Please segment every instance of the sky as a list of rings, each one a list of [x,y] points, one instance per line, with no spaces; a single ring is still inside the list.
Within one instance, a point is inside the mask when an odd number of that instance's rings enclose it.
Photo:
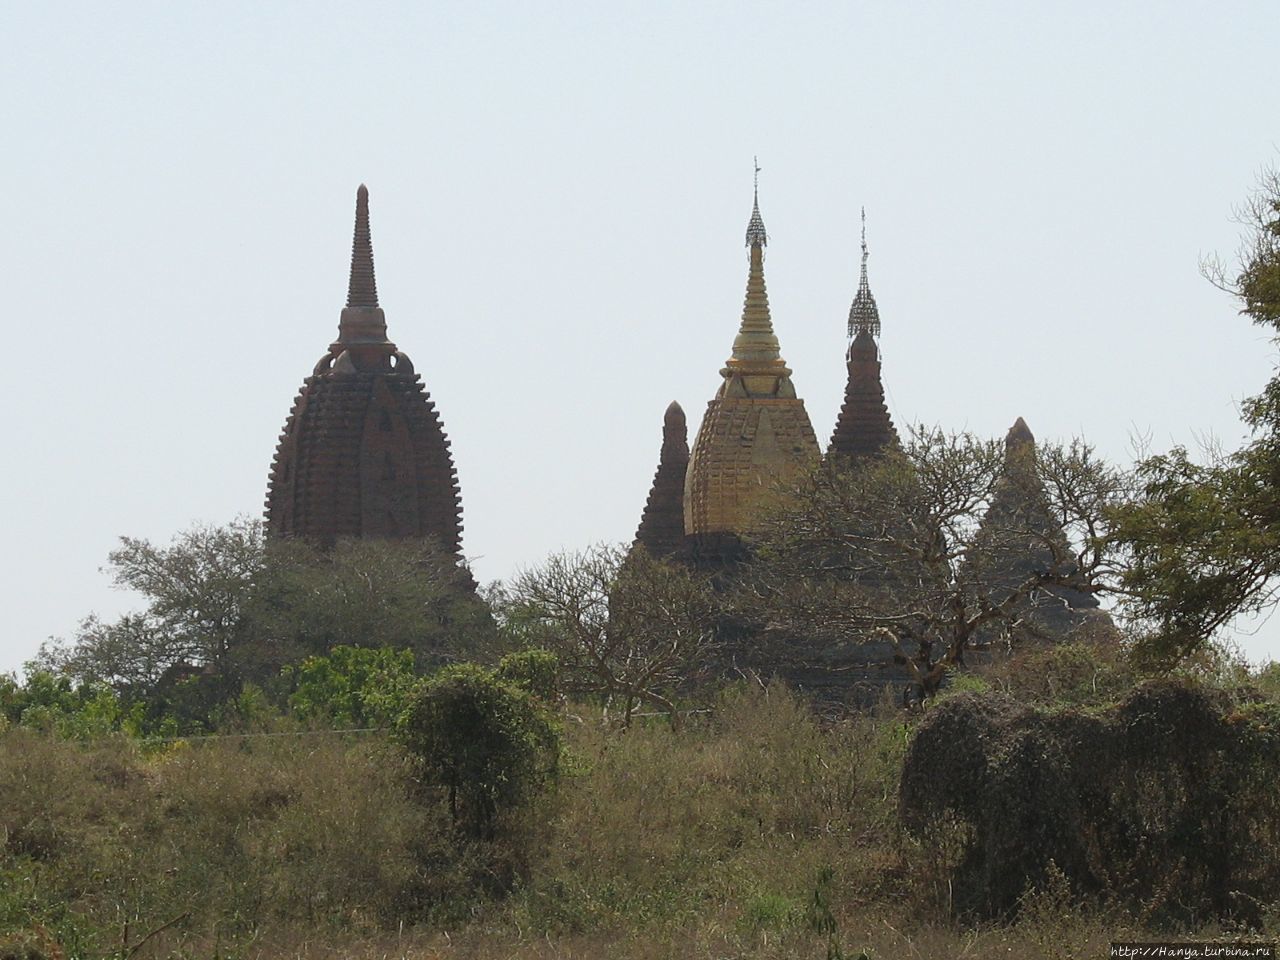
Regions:
[[[334,336],[345,296],[355,187],[368,184],[379,291],[391,335],[422,374],[452,441],[464,502],[464,550],[481,582],[504,578],[555,551],[632,538],[657,461],[664,407],[679,399],[694,428],[715,390],[741,314],[754,156],[760,163],[760,207],[770,235],[766,273],[775,328],[821,442],[831,434],[843,391],[846,314],[857,284],[859,207],[866,206],[871,285],[880,306],[885,382],[894,419],[999,437],[1021,415],[1042,440],[1086,439],[1111,461],[1213,438],[1230,450],[1246,440],[1238,409],[1276,370],[1274,345],[1199,273],[1203,256],[1235,257],[1242,229],[1231,217],[1264,167],[1280,163],[1280,3],[1260,2],[862,2],[360,3],[0,2],[0,274],[6,290],[0,550],[0,672],[17,670],[49,636],[68,637],[91,610],[109,618],[139,605],[101,569],[121,535],[166,541],[189,526],[260,514],[274,444],[299,386]],[[1236,640],[1251,659],[1280,658],[1280,623],[1249,627]]]

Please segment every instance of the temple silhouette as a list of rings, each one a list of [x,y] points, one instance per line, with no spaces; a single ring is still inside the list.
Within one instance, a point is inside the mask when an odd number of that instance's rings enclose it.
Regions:
[[[821,453],[803,401],[798,397],[772,324],[763,268],[767,234],[759,209],[757,184],[746,234],[749,265],[746,293],[740,324],[730,356],[720,374],[723,379],[715,396],[708,404],[691,451],[683,492],[683,511],[687,549],[695,563],[706,566],[729,565],[743,558],[741,536],[749,528],[760,499],[788,474],[816,461]]]
[[[459,556],[462,530],[460,492],[450,446],[438,413],[409,357],[388,339],[384,311],[378,304],[369,220],[368,191],[362,184],[358,190],[347,302],[340,315],[338,335],[303,383],[281,434],[270,472],[266,502],[266,528],[269,537],[303,537],[327,545],[340,538],[429,538],[450,555]]]
[[[899,440],[886,404],[877,342],[881,329],[878,307],[870,289],[867,272],[868,250],[866,239],[865,207],[862,212],[861,267],[859,285],[849,312],[847,331],[850,342],[846,353],[847,379],[843,403],[826,454],[828,458],[842,458],[853,461],[875,455],[888,448],[899,446]]]
[[[822,457],[809,416],[792,380],[792,371],[783,361],[768,302],[763,266],[768,237],[759,208],[758,169],[752,209],[746,233],[749,266],[746,295],[739,328],[716,395],[708,404],[690,455],[684,446],[685,426],[683,410],[673,401],[664,418],[662,453],[635,541],[656,556],[678,559],[717,572],[745,559],[744,535],[751,533],[753,516],[763,497],[787,475],[818,463]],[[847,380],[844,399],[825,457],[850,465],[900,444],[885,398],[878,345],[881,323],[877,304],[868,282],[865,214],[863,210],[861,273],[848,316]],[[682,531],[673,521],[683,516]],[[683,469],[683,484],[674,478]]]
[[[662,449],[634,542],[656,557],[681,562],[719,575],[746,561],[762,504],[783,481],[821,463],[849,469],[901,446],[885,397],[879,346],[882,319],[869,282],[865,214],[863,210],[860,276],[847,317],[846,392],[824,455],[784,358],[769,306],[764,270],[768,235],[759,209],[758,167],[745,239],[748,269],[742,314],[714,396],[708,402],[691,446],[683,408],[673,401],[664,413]],[[367,188],[358,189],[347,300],[339,316],[338,335],[304,381],[281,433],[269,475],[265,515],[269,538],[298,537],[327,546],[342,538],[424,539],[461,563],[461,503],[457,474],[442,421],[410,358],[391,341],[376,291]],[[1005,471],[983,523],[988,567],[968,572],[992,583],[1022,580],[1033,566],[1060,563],[1068,553],[1066,538],[1050,511],[1034,467],[1034,438],[1020,417],[1007,438]],[[901,678],[884,669],[886,654],[872,644],[825,666],[801,657],[778,673],[802,689],[817,690],[840,672],[839,686],[858,676],[873,686]],[[1049,587],[1030,601],[1024,619],[1042,624],[1048,634],[1070,628],[1073,614],[1098,607],[1092,595]],[[1027,530],[1034,532],[1037,545],[1027,546]],[[829,660],[830,648],[816,653]]]
[[[749,559],[749,541],[759,522],[759,509],[786,478],[822,463],[836,470],[852,470],[902,446],[886,401],[879,344],[882,318],[869,281],[865,209],[862,213],[860,274],[847,319],[846,382],[843,401],[824,454],[820,451],[811,422],[784,360],[768,302],[763,266],[768,236],[759,210],[758,171],[746,236],[749,263],[746,295],[739,327],[716,394],[708,403],[690,453],[683,410],[675,401],[666,410],[659,462],[634,542],[654,556],[685,564],[711,574],[715,583]],[[877,701],[885,688],[909,686],[913,675],[893,646],[878,635],[857,638],[791,635],[765,625],[729,624],[723,645],[735,668],[779,677],[821,704],[864,705]],[[1071,573],[1067,537],[1049,509],[1046,493],[1036,471],[1034,438],[1020,417],[1007,437],[1004,467],[978,534],[982,557],[963,571],[972,582],[1009,593],[1039,572]],[[1093,617],[1109,621],[1091,594],[1048,584],[1024,598],[1011,613],[1022,635],[1051,640],[1064,638]],[[988,660],[997,631],[993,626],[974,639],[973,662]]]

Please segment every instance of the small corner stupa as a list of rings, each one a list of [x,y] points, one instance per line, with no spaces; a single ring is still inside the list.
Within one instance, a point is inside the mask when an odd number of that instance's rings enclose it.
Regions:
[[[635,538],[635,544],[644,547],[652,557],[669,558],[681,555],[684,547],[684,521],[683,498],[686,473],[690,459],[685,414],[678,402],[672,401],[664,415],[663,436],[659,462],[645,508]]]
[[[1077,569],[1065,531],[1051,510],[1045,488],[1037,469],[1036,439],[1023,418],[1019,416],[1006,435],[1004,466],[976,536],[966,574],[979,582],[998,603],[1003,592],[1011,592],[1042,574],[1052,578],[1044,586],[1033,591],[1019,607],[1019,614],[1033,635],[1050,640],[1064,637],[1082,622],[1081,617],[1091,612],[1109,625],[1111,619],[1098,610],[1099,600],[1091,594],[1062,583],[1065,578],[1069,583]]]
[[[378,303],[369,223],[368,192],[363,184],[358,191],[347,303],[340,316],[338,336],[305,380],[281,434],[270,473],[265,515],[270,538],[299,537],[328,545],[340,538],[425,538],[456,558],[460,553],[462,525],[459,487],[449,444],[439,416],[409,357],[388,339],[384,312]]]
[[[875,298],[870,290],[867,271],[868,251],[866,240],[865,207],[862,212],[861,272],[858,288],[850,309],[848,318],[847,381],[844,399],[827,451],[827,459],[840,458],[853,463],[901,445],[887,407],[881,375],[881,364],[877,342],[881,331],[881,323]]]
[[[693,562],[703,567],[735,562],[742,553],[741,535],[749,531],[763,496],[779,479],[819,459],[820,451],[803,401],[798,397],[772,325],[763,270],[767,233],[759,210],[757,166],[753,208],[746,233],[749,261],[747,288],[740,326],[716,396],[710,401],[694,442],[684,487],[684,529]]]

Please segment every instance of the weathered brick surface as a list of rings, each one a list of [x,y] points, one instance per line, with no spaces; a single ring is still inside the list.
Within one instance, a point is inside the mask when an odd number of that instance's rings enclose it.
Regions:
[[[269,478],[266,512],[268,534],[274,537],[301,536],[328,543],[340,537],[431,537],[452,554],[460,552],[462,524],[459,487],[449,444],[438,413],[411,361],[387,339],[385,317],[377,302],[368,219],[367,190],[359,189],[348,304],[342,312],[338,338],[303,384],[280,437]]]
[[[684,411],[677,402],[671,402],[664,416],[663,439],[659,462],[647,502],[636,535],[635,542],[645,547],[653,557],[672,557],[680,554],[684,545],[684,527],[683,500],[685,477],[690,457],[687,439],[687,426]]]
[[[881,376],[881,364],[877,345],[869,331],[864,330],[855,337],[849,348],[847,366],[848,375],[844,399],[834,431],[827,449],[827,455],[847,458],[854,461],[875,455],[885,449],[898,446],[899,439],[887,407]]]

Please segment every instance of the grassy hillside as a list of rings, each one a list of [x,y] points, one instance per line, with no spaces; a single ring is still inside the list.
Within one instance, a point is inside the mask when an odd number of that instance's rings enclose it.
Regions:
[[[0,957],[547,957],[792,957],[1103,956],[1109,939],[1144,939],[1141,917],[1074,902],[1064,886],[1028,896],[1017,924],[961,927],[948,919],[947,848],[924,849],[898,833],[896,788],[913,723],[895,708],[824,727],[784,688],[734,689],[675,734],[659,717],[625,732],[605,728],[588,708],[571,709],[563,721],[566,750],[555,790],[504,824],[493,841],[462,841],[407,757],[381,733],[344,734],[289,728],[283,719],[257,735],[149,744],[119,736],[73,741],[17,727],[0,734]],[[1126,680],[1095,654],[1059,651],[982,681],[1036,700],[1090,702]],[[1280,932],[1274,910],[1267,921],[1272,939]],[[1214,928],[1189,932],[1198,937],[1230,932]]]

